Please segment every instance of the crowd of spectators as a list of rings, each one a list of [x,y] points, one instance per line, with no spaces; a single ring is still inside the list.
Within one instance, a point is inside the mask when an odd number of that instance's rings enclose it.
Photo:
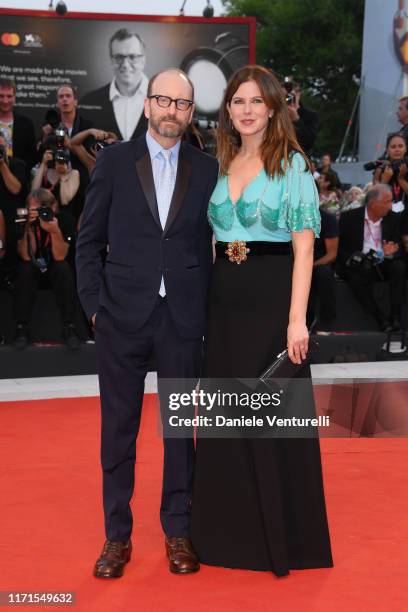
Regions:
[[[408,122],[408,97],[402,97],[399,102],[397,116],[402,125],[401,131],[388,135],[385,153],[374,164],[372,180],[365,185],[343,185],[339,177],[332,167],[332,161],[329,153],[323,156],[320,164],[313,167],[315,181],[319,194],[322,223],[321,238],[316,240],[314,269],[308,317],[310,324],[315,324],[316,329],[330,329],[336,316],[336,280],[343,280],[348,284],[365,312],[373,317],[382,332],[400,331],[405,308],[406,282],[408,267],[408,163],[407,152]],[[375,285],[380,280],[388,290],[390,307],[388,312],[384,312],[377,299]]]
[[[78,97],[72,84],[63,84],[57,89],[55,108],[48,111],[40,136],[36,140],[33,122],[27,117],[15,113],[16,87],[12,79],[0,78],[0,288],[7,288],[13,293],[16,328],[14,346],[20,350],[30,343],[29,325],[37,289],[44,286],[53,290],[62,318],[62,336],[69,348],[76,349],[81,343],[74,323],[77,306],[74,260],[75,243],[84,204],[86,187],[99,150],[117,140],[116,135],[93,127],[90,121],[82,117],[78,110]]]
[[[14,314],[16,323],[15,348],[22,349],[29,344],[29,323],[38,287],[47,286],[53,290],[61,314],[63,338],[70,349],[78,348],[80,342],[74,322],[78,302],[76,296],[74,260],[76,236],[80,226],[86,188],[99,151],[117,141],[119,137],[115,133],[93,125],[78,109],[78,96],[72,84],[63,84],[56,91],[55,107],[48,112],[38,140],[31,119],[15,112],[16,90],[14,82],[7,78],[0,78],[0,288],[12,291],[14,298]],[[315,240],[315,259],[307,322],[315,330],[331,330],[336,317],[336,283],[342,280],[348,284],[364,310],[372,316],[381,330],[387,332],[400,329],[405,299],[408,253],[408,167],[406,138],[408,134],[408,97],[400,100],[397,116],[402,124],[402,130],[388,137],[385,152],[375,165],[372,180],[366,185],[344,185],[332,166],[332,158],[328,153],[312,166],[320,201],[322,225],[320,238]],[[300,85],[292,81],[287,101],[290,114],[299,141],[307,152],[311,153],[319,126],[318,114],[302,105]],[[389,287],[390,312],[383,312],[376,301],[374,286],[379,280]],[[187,139],[202,148],[202,139],[192,130]]]

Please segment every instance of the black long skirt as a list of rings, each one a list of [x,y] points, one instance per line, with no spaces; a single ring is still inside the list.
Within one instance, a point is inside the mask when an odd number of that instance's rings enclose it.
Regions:
[[[254,438],[214,439],[201,437],[197,441],[197,449],[192,503],[191,534],[194,547],[202,564],[273,572],[278,576],[286,575],[292,569],[332,567],[332,559],[323,488],[319,441],[315,438]],[[207,378],[257,377],[286,346],[288,319],[291,295],[292,255],[251,255],[240,266],[224,258],[217,258],[213,268],[203,374]]]

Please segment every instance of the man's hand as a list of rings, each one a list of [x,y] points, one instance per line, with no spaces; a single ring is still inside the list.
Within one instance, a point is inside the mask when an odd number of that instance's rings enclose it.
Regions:
[[[28,210],[28,219],[29,223],[33,223],[37,221],[38,217],[38,212],[37,208],[31,207]]]
[[[299,107],[299,103],[297,101],[292,104],[290,104],[287,106],[290,118],[293,123],[297,122],[300,118],[298,111]]]
[[[53,129],[51,125],[50,124],[46,124],[41,127],[43,134],[43,139],[48,136],[53,132]]]
[[[55,234],[59,232],[59,226],[58,221],[56,217],[55,217],[50,221],[45,221],[40,218],[39,220],[41,228],[48,232],[50,234]]]
[[[383,243],[383,252],[385,257],[392,255],[398,251],[399,247],[398,243],[396,243],[392,241],[388,241],[384,240]]]
[[[95,329],[96,316],[96,312],[91,318],[92,324]]]

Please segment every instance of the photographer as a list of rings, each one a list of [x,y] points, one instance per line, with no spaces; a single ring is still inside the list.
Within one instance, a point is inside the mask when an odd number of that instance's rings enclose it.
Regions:
[[[71,217],[63,213],[59,213],[55,197],[48,191],[44,189],[38,189],[31,192],[28,198],[28,216],[21,239],[18,242],[18,252],[21,260],[16,280],[15,305],[17,328],[14,346],[18,349],[24,349],[29,344],[28,326],[38,287],[42,278],[48,279],[53,289],[63,320],[63,337],[69,349],[75,349],[79,347],[80,342],[73,323],[75,310],[75,298],[76,294],[73,271],[67,260],[69,252],[74,240],[75,230]]]
[[[390,185],[392,193],[392,210],[395,212],[402,212],[406,206],[408,190],[408,169],[406,156],[407,154],[407,145],[404,137],[400,134],[396,133],[388,136],[386,144],[386,158],[383,160],[378,160],[374,163],[378,166],[374,172],[373,181],[374,184],[382,183]]]
[[[316,112],[303,106],[300,101],[301,93],[300,85],[296,82],[292,80],[292,77],[285,77],[283,85],[286,92],[286,100],[290,117],[294,126],[298,142],[304,151],[309,154],[314,144],[319,128],[319,118]]]
[[[14,222],[17,208],[24,202],[24,197],[26,173],[24,161],[8,157],[6,139],[0,131],[0,207],[3,213],[6,233],[5,249],[5,253],[3,257],[3,268],[5,272],[12,274],[17,262],[15,226]]]
[[[401,308],[405,300],[405,263],[401,256],[400,243],[400,215],[392,211],[392,197],[391,188],[387,185],[379,183],[371,188],[366,194],[364,206],[345,212],[340,216],[339,229],[340,236],[337,272],[350,286],[357,299],[366,312],[373,316],[381,330],[387,332],[401,329]],[[391,307],[390,317],[386,317],[375,300],[373,292],[374,282],[385,279],[389,287]]]
[[[41,163],[38,168],[32,182],[32,189],[38,189],[42,187],[51,191],[57,201],[59,210],[71,214],[77,221],[80,213],[77,195],[80,187],[80,176],[78,170],[70,168],[70,158],[68,149],[59,149],[53,150],[47,149],[44,153]]]
[[[78,133],[92,127],[92,123],[88,120],[83,118],[78,111],[78,97],[75,87],[71,84],[67,83],[59,86],[56,92],[56,108],[58,115],[57,119],[55,123],[45,123],[42,128],[43,135],[42,138],[43,144],[55,129],[57,123],[62,123],[66,129],[67,135],[71,138]],[[47,113],[47,117],[52,117],[51,113]]]
[[[100,150],[118,141],[118,137],[115,133],[93,128],[90,128],[75,135],[70,141],[70,149],[87,169],[89,174],[92,172],[96,162],[96,156],[99,151]],[[88,142],[88,147],[83,144]]]
[[[330,173],[333,178],[334,188],[341,190],[341,182],[337,173],[332,167],[332,159],[330,154],[328,152],[322,156],[320,166],[316,169],[319,174],[325,173],[326,174]]]

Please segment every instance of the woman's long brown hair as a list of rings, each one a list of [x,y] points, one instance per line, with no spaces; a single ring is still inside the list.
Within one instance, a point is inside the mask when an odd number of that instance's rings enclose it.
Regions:
[[[249,81],[254,81],[258,86],[266,106],[274,112],[267,126],[261,147],[260,154],[263,161],[266,173],[272,177],[276,175],[283,176],[286,170],[289,159],[291,153],[297,151],[305,158],[306,168],[310,170],[310,162],[298,143],[293,125],[288,111],[283,88],[274,74],[262,66],[256,65],[248,65],[236,71],[229,80],[220,110],[219,119],[219,125],[217,131],[217,154],[220,164],[220,173],[226,176],[232,161],[237,154],[241,146],[241,138],[238,132],[234,129],[228,112],[228,108],[235,93],[242,84]]]

